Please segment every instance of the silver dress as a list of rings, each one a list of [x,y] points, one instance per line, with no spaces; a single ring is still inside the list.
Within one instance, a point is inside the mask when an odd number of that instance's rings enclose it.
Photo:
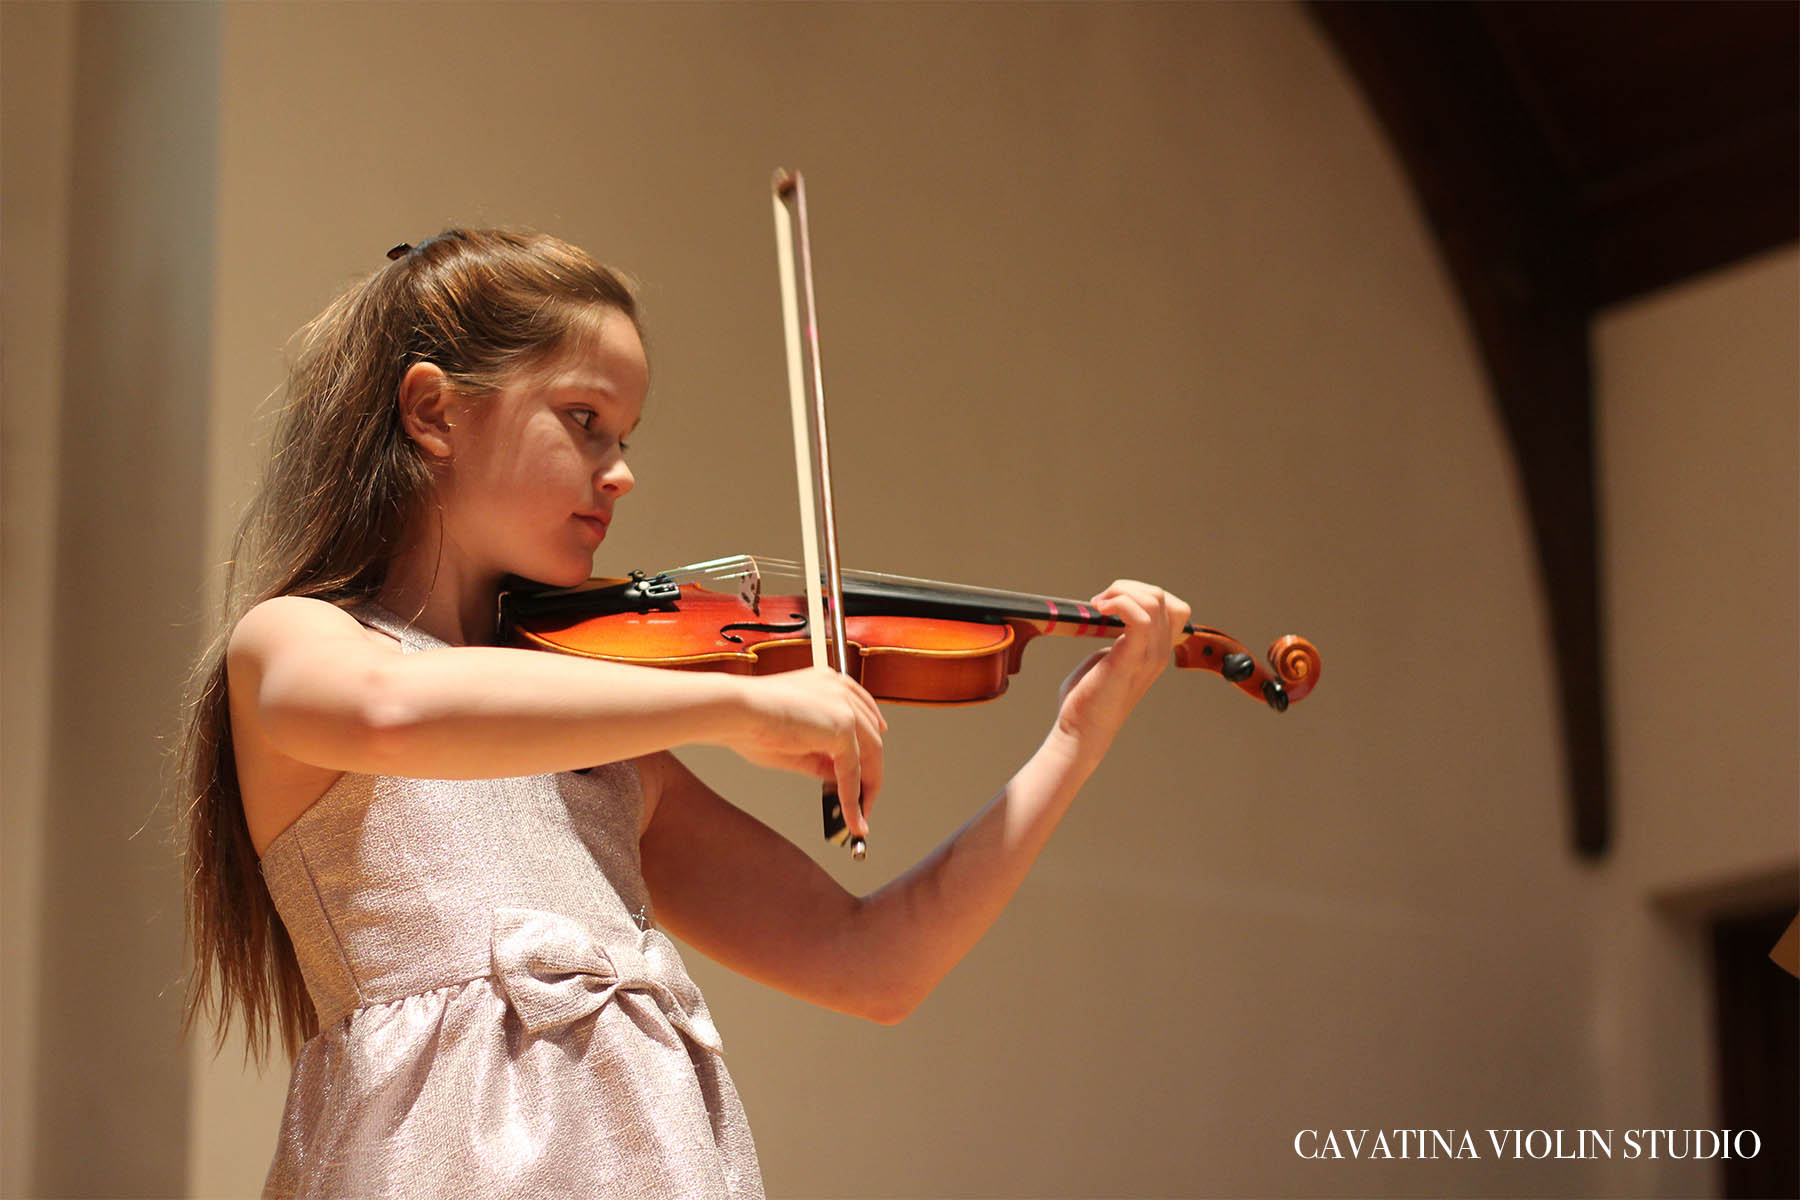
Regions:
[[[321,1025],[294,1063],[276,1153],[265,1183],[265,1197],[762,1197],[755,1147],[709,1011],[669,939],[654,927],[637,847],[643,797],[635,765],[617,762],[583,772],[483,781],[420,780],[345,774],[267,847],[260,868],[291,939]],[[349,609],[359,621],[397,636],[407,654],[445,644],[376,605]]]

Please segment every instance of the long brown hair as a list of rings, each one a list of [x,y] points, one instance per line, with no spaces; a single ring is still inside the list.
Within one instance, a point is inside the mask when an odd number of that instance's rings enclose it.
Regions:
[[[247,1057],[265,1063],[276,1032],[290,1061],[319,1027],[291,942],[267,890],[244,815],[231,734],[225,653],[231,631],[247,610],[274,596],[297,595],[348,605],[377,595],[390,561],[430,503],[430,471],[401,424],[396,401],[400,379],[410,364],[427,360],[442,369],[454,388],[469,395],[492,394],[518,373],[543,365],[595,330],[600,315],[615,309],[638,321],[633,285],[577,248],[545,234],[451,229],[415,247],[397,247],[389,265],[342,293],[302,330],[263,483],[240,523],[227,572],[222,626],[191,676],[177,772],[190,968],[182,1022],[183,1037],[203,1011],[213,1015],[217,1054],[236,1011],[244,1024]]]

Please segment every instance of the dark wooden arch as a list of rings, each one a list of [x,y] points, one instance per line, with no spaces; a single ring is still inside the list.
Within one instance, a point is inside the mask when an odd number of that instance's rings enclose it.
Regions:
[[[1309,10],[1352,73],[1398,152],[1467,311],[1522,479],[1550,614],[1576,851],[1595,860],[1607,849],[1612,818],[1595,498],[1590,326],[1600,308],[1800,238],[1800,5],[1789,3],[1404,3],[1309,0]]]

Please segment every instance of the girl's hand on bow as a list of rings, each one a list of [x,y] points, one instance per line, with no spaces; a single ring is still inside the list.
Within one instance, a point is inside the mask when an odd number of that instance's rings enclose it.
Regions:
[[[1126,630],[1107,647],[1086,658],[1064,681],[1060,690],[1060,710],[1052,736],[1068,743],[1078,757],[1094,763],[1105,753],[1130,712],[1171,660],[1171,650],[1183,642],[1191,611],[1188,603],[1158,587],[1133,580],[1118,580],[1090,601],[1100,612],[1124,621]]]
[[[873,698],[860,684],[829,668],[815,667],[741,679],[745,721],[721,743],[753,764],[789,770],[835,782],[849,832],[855,837],[868,837],[867,813],[881,787],[883,772],[882,732],[888,727]]]

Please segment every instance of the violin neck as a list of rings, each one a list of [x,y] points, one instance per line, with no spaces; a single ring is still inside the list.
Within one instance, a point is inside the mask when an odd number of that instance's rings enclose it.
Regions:
[[[844,569],[842,573],[845,617],[880,614],[990,623],[1027,622],[1038,632],[1078,636],[1114,636],[1124,622],[1096,610],[1091,603],[1072,599],[964,585],[886,573]],[[789,560],[741,555],[693,565],[667,573],[678,582],[700,582],[717,588],[728,582],[742,594],[784,594],[790,587],[797,592],[804,588],[805,570]]]
[[[1095,634],[1124,627],[1122,621],[1106,615],[1083,601],[943,583],[903,581],[886,578],[862,578],[851,572],[845,578],[845,615],[854,616],[865,612],[991,623],[1028,622],[1040,633]]]

